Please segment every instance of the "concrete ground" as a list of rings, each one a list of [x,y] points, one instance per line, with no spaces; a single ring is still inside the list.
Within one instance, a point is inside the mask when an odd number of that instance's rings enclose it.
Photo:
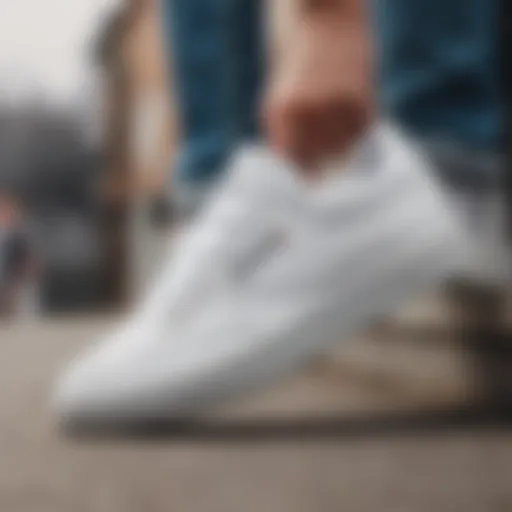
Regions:
[[[187,436],[180,435],[133,439],[66,439],[56,430],[48,406],[49,389],[58,370],[107,326],[104,320],[88,318],[2,327],[0,333],[0,512],[331,512],[512,512],[512,432],[505,428],[440,428],[434,423],[393,421],[409,411],[443,405],[452,407],[467,400],[470,380],[460,349],[438,345],[401,345],[388,340],[383,344],[370,339],[345,344],[332,358],[324,359],[289,382],[220,412],[215,423]],[[368,419],[368,414],[384,414],[387,420]]]

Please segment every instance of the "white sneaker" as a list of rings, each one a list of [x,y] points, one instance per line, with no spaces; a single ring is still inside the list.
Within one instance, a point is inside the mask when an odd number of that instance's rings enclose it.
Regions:
[[[294,169],[264,148],[249,148],[235,161],[227,181],[197,226],[191,231],[143,308],[129,323],[74,364],[61,380],[56,397],[60,417],[76,421],[123,421],[188,417],[204,413],[216,404],[245,392],[274,382],[365,325],[376,316],[394,312],[396,307],[445,279],[458,267],[465,253],[465,239],[443,197],[443,193],[423,161],[398,133],[388,126],[377,127],[339,173],[328,173],[319,185],[304,184]]]

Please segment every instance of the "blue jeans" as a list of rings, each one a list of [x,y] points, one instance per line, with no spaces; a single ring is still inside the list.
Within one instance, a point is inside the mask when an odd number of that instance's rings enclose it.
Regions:
[[[376,44],[379,54],[381,104],[384,111],[407,127],[416,136],[430,143],[455,146],[464,153],[466,147],[477,153],[495,153],[501,151],[504,135],[503,108],[499,87],[499,65],[497,57],[497,0],[374,0]],[[184,141],[176,170],[178,178],[190,182],[207,182],[217,177],[233,146],[243,139],[254,135],[257,130],[256,106],[263,64],[260,0],[165,0],[165,23],[172,37],[179,104],[182,110]],[[462,164],[462,172],[473,174],[479,171],[469,170]]]
[[[373,0],[380,76],[380,102],[383,110],[406,126],[413,135],[426,142],[429,151],[440,158],[442,171],[457,184],[481,185],[486,181],[495,180],[500,170],[499,155],[503,152],[505,140],[504,100],[500,81],[498,0]]]
[[[170,55],[173,62],[173,75],[176,86],[178,103],[181,113],[183,144],[174,169],[177,180],[201,186],[208,184],[216,178],[221,171],[232,149],[243,140],[254,137],[257,133],[257,105],[263,66],[264,49],[262,23],[262,2],[258,0],[163,0],[164,31]]]

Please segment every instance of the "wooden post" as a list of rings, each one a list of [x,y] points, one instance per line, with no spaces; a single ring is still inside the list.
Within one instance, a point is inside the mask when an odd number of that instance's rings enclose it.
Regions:
[[[106,303],[111,306],[116,306],[124,302],[126,295],[126,286],[129,215],[129,191],[132,171],[129,156],[130,106],[126,64],[123,53],[123,48],[133,17],[133,11],[128,3],[115,15],[107,26],[99,47],[100,60],[105,77],[105,142],[105,160],[106,169],[101,191],[102,203],[102,218],[103,240],[105,254],[104,277]]]

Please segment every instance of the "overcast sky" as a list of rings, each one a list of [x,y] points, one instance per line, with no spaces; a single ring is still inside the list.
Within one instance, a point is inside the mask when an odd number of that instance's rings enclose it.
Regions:
[[[53,102],[66,103],[74,101],[79,96],[90,80],[90,46],[101,22],[107,14],[119,4],[122,0],[0,0],[0,94],[3,100],[20,101],[35,94],[42,95]]]

